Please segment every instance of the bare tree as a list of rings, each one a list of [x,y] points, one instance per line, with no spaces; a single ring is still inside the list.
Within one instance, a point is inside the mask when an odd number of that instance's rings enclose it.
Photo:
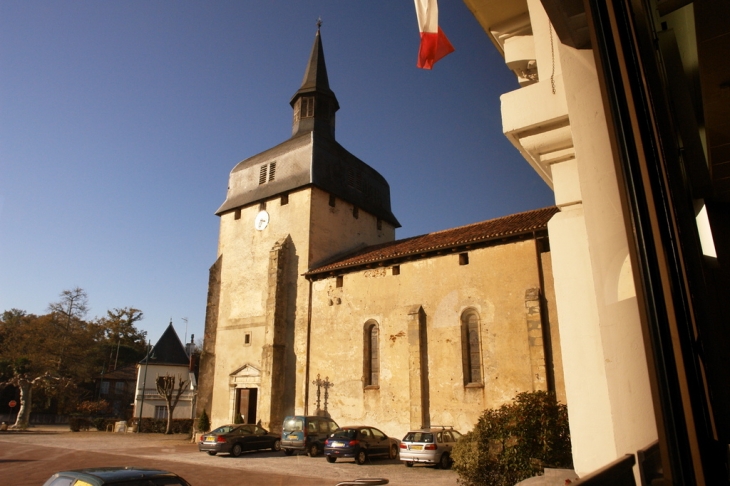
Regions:
[[[77,329],[84,324],[82,320],[88,311],[88,297],[85,291],[78,286],[70,290],[64,290],[59,296],[61,300],[55,303],[49,304],[49,311],[53,316],[53,323],[59,333],[59,343],[57,367],[57,371],[61,371],[63,367],[69,340]]]
[[[174,410],[178,402],[188,383],[188,380],[183,380],[179,374],[177,378],[179,383],[176,392],[176,380],[174,376],[167,374],[165,376],[156,376],[156,386],[158,394],[165,399],[167,408],[167,422],[165,434],[171,434],[171,423]]]

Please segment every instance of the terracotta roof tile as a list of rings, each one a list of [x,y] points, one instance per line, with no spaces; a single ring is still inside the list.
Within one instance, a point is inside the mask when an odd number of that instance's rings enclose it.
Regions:
[[[312,275],[339,270],[371,263],[436,251],[440,249],[449,248],[484,242],[495,239],[518,235],[546,229],[548,221],[559,210],[556,206],[544,208],[510,215],[486,221],[373,246],[369,246],[321,267],[310,270],[306,275]]]

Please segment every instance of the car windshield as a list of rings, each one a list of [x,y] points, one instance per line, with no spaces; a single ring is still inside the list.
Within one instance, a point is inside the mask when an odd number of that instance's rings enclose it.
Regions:
[[[283,431],[287,432],[302,431],[303,429],[303,419],[292,418],[285,421],[283,427]]]
[[[355,439],[357,435],[357,429],[339,429],[331,436],[334,438],[351,439]]]
[[[237,427],[229,425],[225,425],[227,426],[222,426],[212,431],[211,434],[216,434],[220,435],[221,434],[225,434],[229,433],[237,428]]]
[[[408,442],[416,442],[433,443],[434,438],[432,433],[418,432],[410,432],[404,437],[403,441]]]

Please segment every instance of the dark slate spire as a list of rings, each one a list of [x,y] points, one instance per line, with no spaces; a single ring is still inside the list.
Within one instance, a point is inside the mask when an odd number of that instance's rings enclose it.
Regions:
[[[334,93],[329,86],[320,32],[321,21],[317,22],[318,27],[311,53],[302,84],[300,88],[291,99],[290,104],[294,111],[292,137],[313,131],[335,138],[335,112],[340,108]]]
[[[171,321],[168,327],[146,357],[139,363],[146,363],[148,356],[150,364],[160,364],[183,365],[189,364],[189,358],[173,326]]]

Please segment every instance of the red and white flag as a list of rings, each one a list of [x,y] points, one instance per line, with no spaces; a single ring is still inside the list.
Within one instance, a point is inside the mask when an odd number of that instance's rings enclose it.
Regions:
[[[421,38],[418,57],[417,67],[424,69],[431,69],[436,62],[455,50],[441,29],[438,25],[438,9],[437,0],[414,0],[415,4]]]

